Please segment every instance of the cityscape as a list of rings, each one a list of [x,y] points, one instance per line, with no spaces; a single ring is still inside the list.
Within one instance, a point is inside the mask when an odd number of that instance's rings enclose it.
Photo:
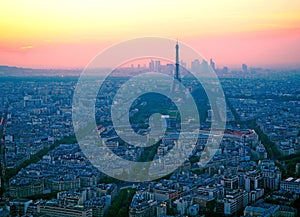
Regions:
[[[0,86],[0,217],[253,217],[300,217],[300,49],[300,2],[296,0],[255,1],[219,0],[207,2],[189,0],[185,1],[95,1],[34,1],[18,2],[13,0],[4,2],[0,14]]]
[[[296,216],[299,208],[300,180],[300,138],[299,125],[300,121],[299,80],[298,71],[288,70],[278,71],[273,78],[269,76],[270,69],[249,68],[244,63],[239,70],[231,71],[226,67],[218,69],[211,58],[210,62],[195,60],[191,63],[191,70],[199,70],[209,66],[215,70],[218,75],[226,97],[226,112],[227,120],[222,141],[212,159],[204,166],[198,161],[203,154],[209,135],[200,133],[193,150],[188,159],[173,172],[158,180],[139,183],[131,183],[112,178],[99,171],[86,157],[77,143],[72,123],[72,97],[78,76],[55,77],[36,76],[26,77],[4,76],[1,80],[1,195],[1,216],[160,216],[200,216],[204,215],[223,216],[237,215],[244,216]],[[100,122],[96,130],[106,140],[106,145],[117,155],[132,161],[145,161],[162,158],[177,142],[178,120],[176,111],[172,110],[161,116],[167,124],[165,134],[150,150],[141,148],[122,142],[111,124],[110,107],[117,90],[131,73],[135,74],[150,71],[174,74],[174,78],[183,83],[186,82],[189,91],[199,96],[203,95],[203,91],[189,76],[181,77],[183,73],[188,71],[184,62],[179,63],[178,57],[175,64],[161,64],[159,60],[149,62],[148,66],[133,66],[117,69],[113,79],[108,79],[101,91],[105,93],[97,97],[97,105],[102,111],[96,114]],[[136,123],[131,126],[146,134],[150,129],[147,119],[140,119],[142,111],[151,113],[151,109],[140,109],[149,103],[149,107],[154,106],[146,99],[140,98],[129,113]],[[206,98],[202,97],[198,103],[206,110],[200,114],[200,130],[210,129],[212,111]],[[130,168],[114,165],[113,174],[126,174]],[[164,160],[163,169],[175,163],[171,160]],[[177,43],[175,56],[179,56],[179,47]],[[148,100],[155,101],[155,96],[150,96]]]

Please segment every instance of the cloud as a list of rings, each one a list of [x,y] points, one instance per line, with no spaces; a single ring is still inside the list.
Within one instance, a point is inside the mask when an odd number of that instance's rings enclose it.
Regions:
[[[28,45],[26,46],[22,46],[18,49],[23,50],[32,49],[34,47],[32,45]]]

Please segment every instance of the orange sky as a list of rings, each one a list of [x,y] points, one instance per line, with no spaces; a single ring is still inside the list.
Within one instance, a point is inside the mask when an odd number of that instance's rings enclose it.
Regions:
[[[239,65],[246,62],[249,66],[277,65],[300,65],[300,0],[263,0],[226,0],[212,0],[208,1],[194,0],[176,1],[142,0],[112,1],[90,0],[86,1],[80,0],[30,0],[26,1],[18,0],[8,0],[1,3],[0,14],[0,65],[46,68],[70,68],[83,67],[98,53],[103,49],[117,42],[138,37],[149,36],[158,36],[179,39],[197,50],[208,60],[211,56],[218,65]]]

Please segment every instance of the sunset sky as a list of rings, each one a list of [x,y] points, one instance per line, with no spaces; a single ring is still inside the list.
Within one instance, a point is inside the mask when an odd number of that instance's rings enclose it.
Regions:
[[[251,66],[276,66],[285,65],[300,66],[300,0],[211,0],[207,1],[195,0],[176,1],[164,0],[113,0],[109,1],[95,0],[84,1],[80,0],[9,0],[1,2],[0,13],[0,65],[42,68],[82,68],[98,53],[105,48],[122,41],[138,37],[151,36],[157,36],[177,39],[191,46],[208,59],[212,57],[218,66],[228,65],[235,66],[245,63]]]

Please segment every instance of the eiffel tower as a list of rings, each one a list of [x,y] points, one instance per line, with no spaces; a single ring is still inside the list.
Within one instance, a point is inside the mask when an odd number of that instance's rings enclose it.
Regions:
[[[179,66],[179,47],[178,40],[175,47],[176,53],[175,67],[174,80],[172,89],[172,93],[178,92],[179,91],[179,87],[177,82],[181,82]]]
[[[184,98],[184,93],[182,93],[182,89],[180,88],[181,82],[180,72],[179,57],[179,47],[178,40],[175,47],[176,55],[175,64],[174,79],[172,87],[172,93],[171,93],[177,100],[180,98]],[[170,122],[171,128],[176,129],[178,132],[180,128],[180,126],[179,112],[176,107],[172,106],[169,108],[170,118]]]

